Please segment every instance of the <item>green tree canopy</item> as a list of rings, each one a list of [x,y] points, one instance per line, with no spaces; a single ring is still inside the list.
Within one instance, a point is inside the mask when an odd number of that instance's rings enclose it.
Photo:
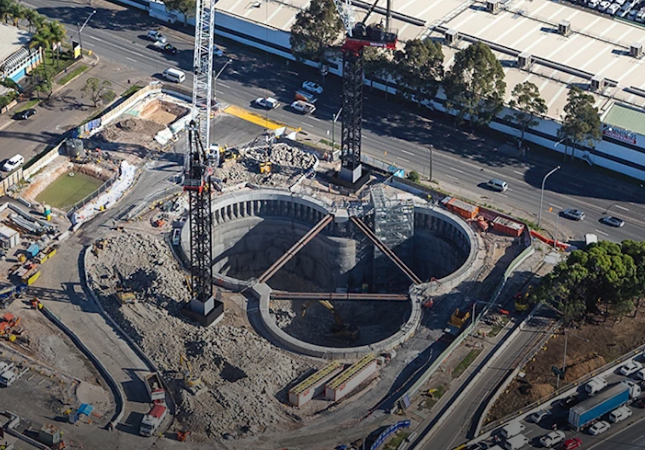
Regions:
[[[594,105],[595,99],[592,95],[585,92],[577,86],[572,86],[569,91],[567,103],[564,108],[565,113],[562,124],[558,132],[558,137],[570,140],[573,148],[572,153],[574,152],[577,145],[583,143],[591,146],[602,137],[601,127],[601,123],[598,109]]]
[[[173,10],[181,12],[184,16],[184,25],[186,25],[189,17],[194,17],[196,13],[196,0],[163,0],[164,4],[168,10]]]
[[[322,64],[326,59],[326,54],[338,41],[344,28],[334,4],[332,0],[312,0],[308,8],[300,11],[297,15],[291,30],[290,42],[293,54],[298,60],[302,61],[308,59]]]
[[[538,121],[536,117],[546,114],[548,109],[545,101],[540,95],[538,87],[533,83],[526,81],[516,85],[511,93],[513,97],[509,103],[510,108],[515,110],[508,118],[520,126],[521,131],[520,148],[523,143],[526,129],[538,125]]]
[[[406,42],[404,50],[395,52],[395,73],[394,75],[398,82],[409,88],[414,94],[418,104],[423,100],[434,98],[437,93],[441,79],[443,78],[444,72],[443,63],[444,57],[440,43],[427,39],[423,40],[419,39],[414,39]]]
[[[87,79],[86,84],[81,90],[83,92],[83,96],[89,97],[92,102],[95,108],[101,100],[104,103],[108,103],[116,98],[116,94],[111,89],[112,84],[107,80],[100,82],[99,78],[91,77]]]
[[[486,44],[478,42],[458,52],[455,56],[453,65],[444,78],[444,88],[447,99],[447,107],[457,112],[459,121],[469,120],[476,125],[487,125],[502,109],[506,86],[503,69],[500,63]]]

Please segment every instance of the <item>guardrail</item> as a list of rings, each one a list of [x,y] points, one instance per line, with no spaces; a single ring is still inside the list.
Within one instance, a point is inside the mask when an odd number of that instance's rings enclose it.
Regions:
[[[505,272],[503,277],[488,303],[478,315],[474,317],[469,326],[461,332],[457,338],[442,353],[420,377],[395,403],[400,408],[404,409],[410,404],[411,399],[428,380],[442,363],[449,357],[456,347],[460,345],[467,336],[473,331],[479,320],[487,314],[492,306],[496,302],[512,272],[527,258],[533,254],[535,250],[532,245],[530,245],[511,262]]]

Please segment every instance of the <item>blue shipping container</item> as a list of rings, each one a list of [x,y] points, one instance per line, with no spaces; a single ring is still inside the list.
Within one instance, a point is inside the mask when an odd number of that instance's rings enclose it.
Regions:
[[[30,257],[34,257],[38,254],[39,250],[39,246],[37,244],[33,244],[28,247],[27,252],[30,256]]]
[[[605,414],[629,402],[630,398],[629,393],[629,387],[623,383],[617,383],[594,396],[590,397],[579,404],[571,408],[569,412],[569,424],[578,430]]]

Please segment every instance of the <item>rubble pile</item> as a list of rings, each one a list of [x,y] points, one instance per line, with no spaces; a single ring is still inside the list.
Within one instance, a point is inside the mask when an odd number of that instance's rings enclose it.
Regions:
[[[153,121],[139,118],[126,118],[108,126],[96,136],[96,140],[109,143],[114,142],[141,145],[145,145],[151,142],[156,134],[165,128],[165,126]]]
[[[272,145],[270,152],[268,147],[256,147],[244,150],[241,160],[229,161],[216,170],[216,175],[226,186],[246,182],[262,186],[288,186],[296,182],[298,178],[314,166],[316,159],[313,155],[302,150],[282,143]],[[272,165],[272,172],[261,174],[259,169],[260,163],[270,161]]]
[[[224,320],[217,325],[206,329],[189,323],[180,313],[182,302],[190,299],[184,272],[172,256],[167,246],[158,238],[140,233],[122,232],[108,239],[96,253],[88,252],[87,268],[91,287],[97,293],[106,310],[142,348],[158,367],[168,382],[178,405],[178,417],[182,425],[210,438],[231,436],[235,438],[244,438],[268,430],[275,431],[293,426],[298,417],[293,415],[286,404],[286,386],[312,368],[311,361],[281,351],[251,331],[243,312],[236,317],[235,308],[228,308]],[[184,390],[181,378],[180,358],[182,354],[186,356],[209,391],[197,397]],[[136,294],[136,303],[120,305],[112,295],[119,284]],[[235,294],[222,294],[226,305]]]

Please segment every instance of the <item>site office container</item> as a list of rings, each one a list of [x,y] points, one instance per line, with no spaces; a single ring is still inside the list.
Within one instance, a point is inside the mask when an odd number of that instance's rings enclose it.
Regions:
[[[373,354],[368,354],[360,360],[341,373],[325,386],[325,397],[329,400],[336,401],[353,391],[358,386],[376,372],[377,368],[377,361]]]
[[[519,237],[522,233],[524,229],[524,225],[506,218],[499,216],[493,220],[493,229],[501,233],[515,237]]]
[[[460,200],[453,197],[447,197],[442,200],[442,204],[450,211],[455,213],[464,218],[472,220],[479,215],[479,207]]]
[[[289,391],[289,401],[293,406],[301,407],[314,397],[324,392],[326,383],[342,371],[344,367],[343,364],[338,361],[333,361],[333,362],[322,368],[306,379],[299,383]]]

